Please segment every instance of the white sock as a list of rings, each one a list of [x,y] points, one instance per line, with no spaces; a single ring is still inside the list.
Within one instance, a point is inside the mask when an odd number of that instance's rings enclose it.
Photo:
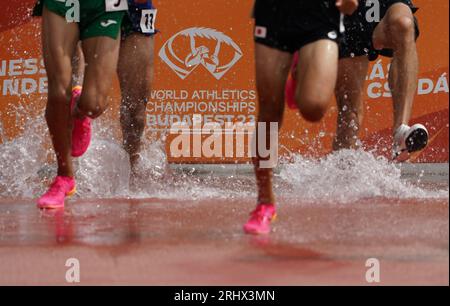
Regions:
[[[395,138],[401,136],[402,138],[404,134],[405,135],[410,129],[410,126],[406,125],[407,124],[402,124],[402,125],[398,127],[394,134],[394,136]]]

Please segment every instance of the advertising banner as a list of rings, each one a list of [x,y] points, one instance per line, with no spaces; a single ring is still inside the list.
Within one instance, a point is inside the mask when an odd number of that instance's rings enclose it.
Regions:
[[[249,142],[252,132],[251,123],[255,121],[258,102],[255,83],[252,0],[192,0],[188,2],[177,0],[153,1],[158,9],[156,24],[159,32],[155,37],[154,72],[153,90],[149,98],[146,120],[148,130],[165,137],[168,160],[175,163],[227,163],[248,161],[249,152]],[[29,17],[35,1],[29,0],[1,0],[2,8],[0,15],[0,143],[11,140],[23,133],[27,121],[42,116],[47,92],[47,81],[42,59],[40,39],[40,19]],[[411,161],[419,163],[437,163],[448,162],[449,155],[448,134],[449,129],[448,40],[449,0],[416,0],[415,4],[420,8],[417,14],[421,30],[418,46],[420,61],[420,70],[417,93],[414,106],[412,123],[419,122],[426,125],[430,133],[430,144],[425,150],[412,156]],[[390,59],[381,58],[370,66],[365,89],[365,117],[360,136],[367,150],[389,157],[392,140],[392,101],[387,82]],[[334,100],[325,120],[317,124],[307,123],[297,112],[287,109],[280,137],[280,154],[297,153],[318,158],[329,153],[336,128],[336,108]],[[171,136],[170,129],[177,121],[179,130],[187,129],[194,132],[186,148],[182,148],[176,133]],[[117,80],[111,98],[110,120],[118,120],[118,106],[121,100]],[[223,128],[228,123],[231,133],[214,134],[214,129],[219,126]],[[216,150],[198,150],[194,148],[209,148],[216,141],[222,145]]]

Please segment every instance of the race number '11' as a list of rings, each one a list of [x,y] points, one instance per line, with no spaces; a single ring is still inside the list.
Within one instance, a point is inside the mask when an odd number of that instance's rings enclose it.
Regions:
[[[157,11],[156,9],[144,9],[143,11],[142,9],[141,23],[141,27],[142,33],[154,33],[155,31],[155,23]]]

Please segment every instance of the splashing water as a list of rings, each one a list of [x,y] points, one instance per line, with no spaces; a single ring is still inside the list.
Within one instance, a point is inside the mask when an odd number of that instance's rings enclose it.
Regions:
[[[94,127],[94,135],[92,143],[88,151],[78,162],[76,174],[79,194],[86,198],[118,198],[122,197],[131,198],[154,198],[188,200],[193,200],[203,198],[233,198],[241,196],[248,196],[252,194],[254,187],[251,181],[244,177],[234,182],[227,184],[228,188],[223,188],[223,178],[217,178],[213,175],[202,177],[183,172],[171,171],[167,161],[164,141],[160,139],[153,141],[147,141],[143,144],[137,168],[138,175],[136,188],[130,189],[130,177],[131,171],[127,154],[119,143],[110,132],[115,129],[104,121],[97,121]],[[248,182],[245,186],[241,186],[244,181]]]
[[[6,141],[0,145],[0,197],[23,197],[27,198],[32,197],[43,190],[39,183],[40,181],[38,173],[41,169],[43,163],[47,158],[47,153],[45,149],[46,138],[49,134],[44,131],[45,125],[44,120],[38,120],[34,121],[28,121],[24,129],[24,133],[17,138],[11,141]]]
[[[345,203],[354,201],[359,199],[379,197],[399,199],[417,198],[421,199],[430,198],[447,198],[449,189],[443,190],[426,190],[417,186],[412,182],[402,179],[400,169],[383,157],[376,157],[370,153],[360,150],[341,150],[319,160],[306,159],[298,155],[294,157],[294,162],[285,165],[279,176],[282,182],[281,190],[292,192],[288,197],[300,197],[305,200],[316,200]]]
[[[127,154],[112,134],[111,125],[99,120],[94,126],[94,135],[92,144],[85,156],[75,162],[78,187],[78,195],[84,198],[122,198],[126,197],[141,198],[168,198],[182,200],[225,198],[239,199],[255,196],[255,185],[253,175],[239,175],[217,176],[212,172],[207,175],[194,175],[188,172],[172,171],[168,168],[163,139],[146,143],[140,157],[138,169],[139,175],[138,192],[129,189],[131,172]],[[384,158],[376,157],[370,153],[362,151],[342,150],[319,160],[307,159],[298,155],[293,157],[293,162],[281,164],[281,171],[276,177],[276,193],[281,196],[302,201],[340,202],[341,203],[352,202],[358,199],[378,197],[406,199],[407,198],[431,199],[448,197],[448,186],[443,190],[430,190],[419,187],[414,183],[401,179],[401,170]],[[56,172],[52,150],[48,150],[48,135],[43,117],[39,119],[31,120],[21,136],[13,140],[0,144],[0,198],[33,198],[45,191],[45,187]]]
[[[130,167],[128,162],[128,158],[125,151],[117,144],[103,139],[95,139],[88,151],[79,161],[76,173],[78,189],[79,193],[90,197],[104,195],[126,196],[128,190],[130,173]]]

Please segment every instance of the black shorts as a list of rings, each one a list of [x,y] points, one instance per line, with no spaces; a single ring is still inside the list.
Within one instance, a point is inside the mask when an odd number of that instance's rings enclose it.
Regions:
[[[335,5],[336,0],[256,0],[254,9],[255,27],[255,41],[270,47],[278,49],[282,51],[293,53],[297,51],[307,44],[323,39],[327,39],[338,42],[343,25],[341,27],[341,15]]]
[[[146,0],[138,2],[134,0],[128,0],[128,12],[127,16],[124,20],[122,28],[122,37],[125,37],[133,33],[138,33],[142,34],[146,36],[152,36],[156,34],[155,23],[157,11],[152,2],[152,0]]]
[[[389,57],[393,57],[393,49],[388,49],[376,50],[373,46],[373,34],[378,22],[368,22],[365,15],[372,6],[366,6],[366,2],[371,0],[360,0],[358,11],[351,16],[345,17],[344,26],[345,24],[345,33],[340,45],[340,58],[347,58],[357,56],[368,56],[369,60],[373,61],[377,59],[379,55]],[[380,3],[380,20],[384,17],[391,6],[396,3],[403,3],[409,6],[414,14],[418,9],[414,5],[411,0],[378,0]],[[416,38],[417,39],[420,33],[417,19],[414,18],[415,22]]]

